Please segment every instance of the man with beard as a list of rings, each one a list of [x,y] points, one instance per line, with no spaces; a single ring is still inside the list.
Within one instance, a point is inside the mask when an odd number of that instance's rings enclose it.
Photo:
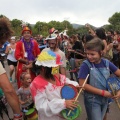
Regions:
[[[66,66],[66,60],[64,52],[61,51],[58,46],[58,41],[60,40],[57,39],[57,35],[53,33],[54,34],[50,34],[49,37],[46,38],[46,39],[48,42],[49,48],[42,49],[44,50],[42,51],[47,51],[51,50],[56,53],[60,55],[61,57],[61,62],[64,64],[60,65],[60,73],[64,75],[66,75],[66,68],[65,70]]]

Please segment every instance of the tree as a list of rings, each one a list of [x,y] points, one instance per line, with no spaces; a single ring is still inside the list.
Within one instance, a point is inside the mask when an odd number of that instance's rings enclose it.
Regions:
[[[40,34],[44,36],[48,35],[48,24],[46,22],[42,22],[38,21],[35,25],[34,28],[34,34]]]
[[[119,30],[120,30],[120,12],[117,12],[111,16],[108,21],[109,21],[109,22],[112,26],[114,29]]]
[[[11,22],[12,27],[15,33],[14,34],[14,35],[19,36],[21,35],[22,27],[21,28],[22,21],[17,19],[13,19]]]
[[[88,33],[88,29],[84,26],[82,26],[78,28],[76,32],[80,34],[80,35],[84,35]]]
[[[0,17],[0,18],[4,17],[8,19],[6,16],[1,14]]]

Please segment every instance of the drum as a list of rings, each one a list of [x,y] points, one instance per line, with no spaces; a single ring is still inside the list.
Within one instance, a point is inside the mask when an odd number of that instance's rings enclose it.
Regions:
[[[76,97],[78,93],[78,92],[77,88],[73,85],[69,84],[70,85],[66,85],[62,87],[61,92],[61,97],[67,100],[76,98]],[[79,104],[78,107],[71,111],[71,112],[68,117],[68,114],[70,110],[69,109],[65,109],[61,111],[62,116],[66,119],[69,120],[75,120],[78,116],[79,118],[80,113],[81,115],[82,110],[80,106]]]
[[[78,92],[76,87],[74,85],[70,84],[66,85],[64,85],[61,90],[61,96],[62,98],[67,100],[72,99],[74,99],[77,95]]]
[[[120,90],[120,79],[117,77],[113,75],[114,76],[109,77],[107,80],[107,85],[106,85],[109,92],[112,92],[111,88],[112,87],[113,90],[116,91]],[[111,87],[109,86],[111,85]]]
[[[79,104],[78,107],[71,111],[70,115],[68,117],[69,109],[65,109],[61,111],[62,116],[66,119],[69,120],[74,120],[79,117],[82,111],[81,106]]]
[[[29,111],[25,113],[25,115],[27,118],[27,120],[38,120],[38,116],[37,111],[33,108],[32,108],[28,110]]]

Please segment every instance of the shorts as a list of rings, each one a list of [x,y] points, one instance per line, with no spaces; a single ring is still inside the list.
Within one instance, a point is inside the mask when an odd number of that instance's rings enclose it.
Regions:
[[[7,58],[8,65],[10,65],[17,66],[17,62],[14,62],[8,59]]]

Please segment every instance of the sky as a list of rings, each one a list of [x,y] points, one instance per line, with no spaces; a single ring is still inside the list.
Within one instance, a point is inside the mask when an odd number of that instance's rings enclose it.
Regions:
[[[0,0],[0,14],[4,15],[10,19],[10,20],[17,19],[22,20],[31,24],[34,24],[39,21],[44,22],[48,22],[53,20],[62,22],[62,21],[66,20],[70,22],[70,23],[74,23],[84,25],[87,23],[88,23],[97,27],[104,26],[102,25],[109,24],[108,19],[116,12],[120,12],[120,0]]]

